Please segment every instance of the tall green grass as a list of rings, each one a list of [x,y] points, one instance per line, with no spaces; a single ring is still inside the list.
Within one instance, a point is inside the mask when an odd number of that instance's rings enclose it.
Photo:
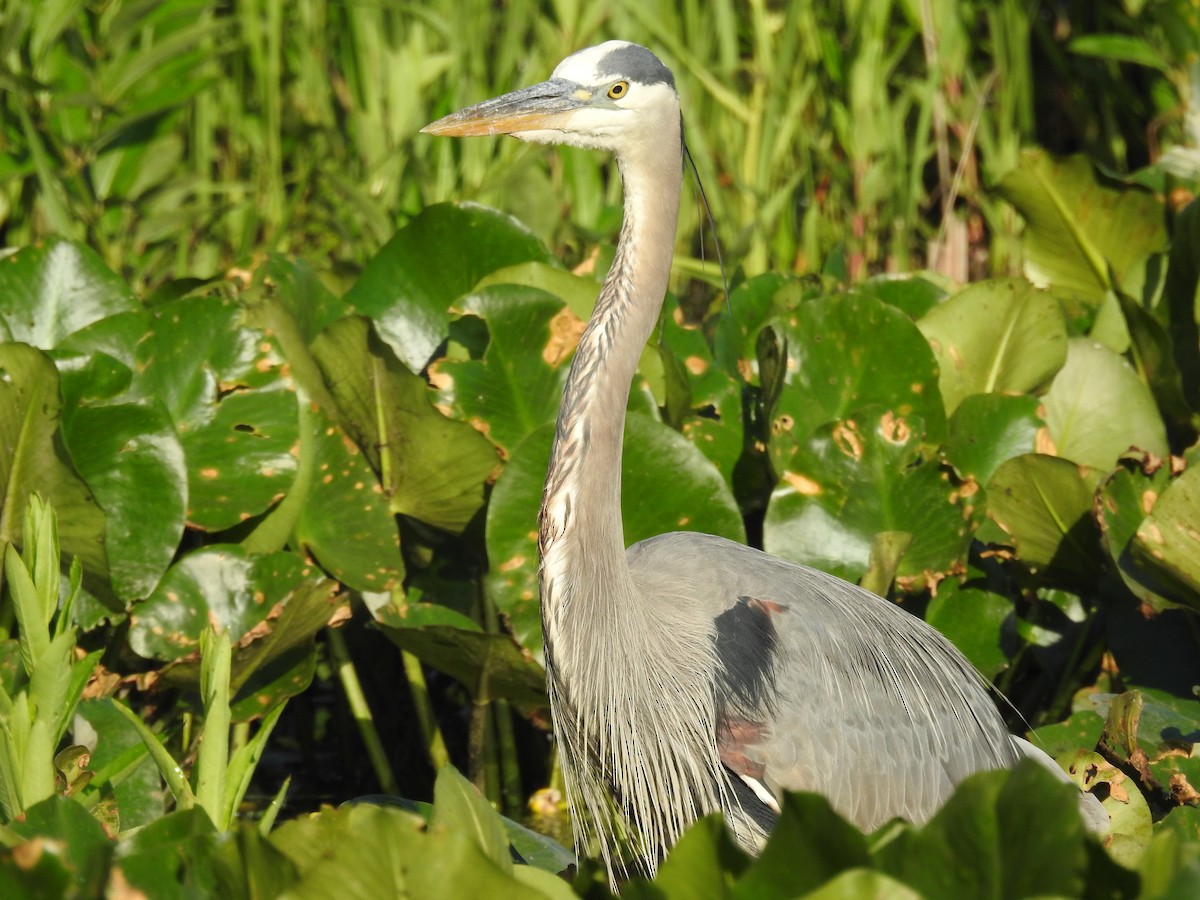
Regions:
[[[748,274],[842,266],[850,277],[932,264],[959,279],[1018,266],[1015,217],[982,190],[1036,135],[1035,114],[1092,59],[1068,52],[1082,28],[1139,27],[1138,21],[1069,4],[1056,6],[1052,22],[1033,0],[790,0],[684,0],[533,0],[402,3],[361,0],[109,0],[5,0],[0,39],[0,235],[5,245],[24,245],[49,232],[85,239],[138,288],[186,275],[216,274],[253,250],[272,248],[327,261],[330,272],[351,274],[402,223],[432,201],[469,198],[510,210],[574,260],[614,233],[619,219],[619,187],[586,152],[549,153],[511,141],[440,142],[418,134],[420,126],[451,109],[545,77],[562,56],[603,39],[622,37],[652,46],[677,73],[692,147],[727,255]],[[1092,106],[1073,111],[1076,138],[1103,144],[1106,159],[1135,139],[1117,114]],[[684,204],[679,273],[716,275],[700,266],[702,210]],[[1182,63],[1164,59],[1162,74],[1134,99],[1168,105],[1188,83]],[[1165,147],[1182,132],[1182,117],[1166,118],[1154,138]],[[1090,85],[1120,84],[1120,73],[1086,70]],[[1042,84],[1031,75],[1035,51],[1054,77]]]

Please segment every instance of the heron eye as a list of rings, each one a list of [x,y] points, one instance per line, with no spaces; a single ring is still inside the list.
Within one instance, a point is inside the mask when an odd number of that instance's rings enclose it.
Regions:
[[[619,99],[626,94],[629,86],[628,82],[624,81],[619,81],[612,85],[606,95],[611,99]]]

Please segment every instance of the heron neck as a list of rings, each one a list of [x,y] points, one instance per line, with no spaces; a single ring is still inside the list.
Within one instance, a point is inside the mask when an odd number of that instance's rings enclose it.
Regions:
[[[626,560],[621,511],[621,461],[623,430],[630,386],[642,351],[657,322],[668,283],[676,230],[682,173],[679,143],[656,154],[618,158],[625,191],[624,217],[615,258],[575,354],[565,386],[541,508],[539,546],[541,558],[543,616],[548,641],[560,614],[573,601],[587,597],[612,605],[634,594]]]

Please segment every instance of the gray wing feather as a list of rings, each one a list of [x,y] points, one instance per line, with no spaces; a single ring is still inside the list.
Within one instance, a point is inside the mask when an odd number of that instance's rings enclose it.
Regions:
[[[742,751],[769,789],[811,789],[825,794],[837,810],[867,830],[898,815],[919,822],[929,817],[950,794],[955,784],[974,771],[1011,765],[1020,757],[981,677],[953,645],[924,622],[875,595],[818,570],[790,563],[722,538],[694,533],[671,533],[631,546],[628,555],[635,581],[649,604],[660,604],[662,619],[671,623],[681,602],[706,610],[714,620],[753,597],[769,613],[774,630],[771,699],[741,714],[761,717],[767,725]],[[758,652],[750,643],[741,652]]]

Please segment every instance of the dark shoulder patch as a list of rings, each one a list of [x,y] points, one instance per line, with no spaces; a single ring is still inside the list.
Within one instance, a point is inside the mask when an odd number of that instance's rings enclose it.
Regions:
[[[675,90],[675,84],[672,72],[649,50],[639,45],[630,44],[611,51],[604,56],[597,65],[597,70],[600,75],[606,77],[623,77],[642,84],[664,83]]]
[[[715,650],[720,670],[717,675],[716,696],[718,718],[722,719],[736,710],[746,712],[772,709],[776,693],[775,672],[778,636],[772,617],[784,608],[777,603],[744,596],[715,620]]]

